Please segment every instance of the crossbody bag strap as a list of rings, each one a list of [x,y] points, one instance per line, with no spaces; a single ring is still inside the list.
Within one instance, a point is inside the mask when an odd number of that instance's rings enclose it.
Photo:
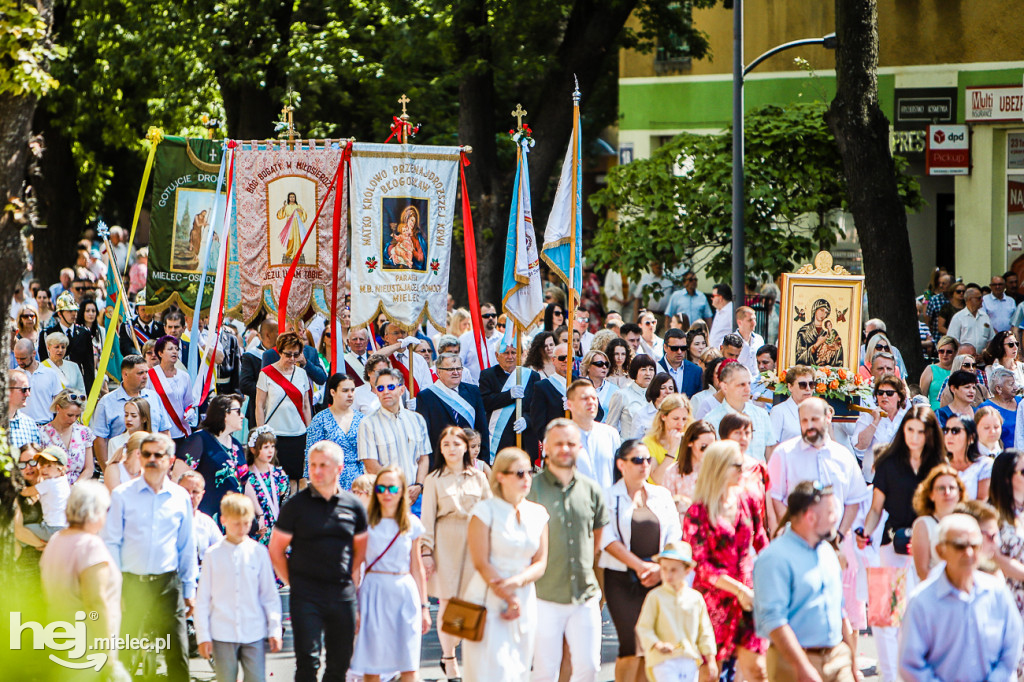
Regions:
[[[387,553],[397,540],[402,532],[400,528],[395,535],[381,554],[378,555],[374,560],[367,568],[365,572],[368,574],[380,559]]]

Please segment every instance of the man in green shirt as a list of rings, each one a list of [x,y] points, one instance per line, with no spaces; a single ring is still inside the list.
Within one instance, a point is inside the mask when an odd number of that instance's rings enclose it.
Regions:
[[[601,620],[600,589],[594,571],[595,548],[599,546],[602,529],[610,522],[603,492],[595,481],[576,472],[576,460],[582,452],[580,430],[570,419],[558,418],[548,424],[544,440],[545,468],[534,480],[528,499],[544,506],[549,514],[549,547],[547,569],[536,585],[538,604],[536,643],[532,678],[534,682],[557,682],[561,663],[563,637],[567,640],[572,666],[571,682],[595,682],[600,669]]]

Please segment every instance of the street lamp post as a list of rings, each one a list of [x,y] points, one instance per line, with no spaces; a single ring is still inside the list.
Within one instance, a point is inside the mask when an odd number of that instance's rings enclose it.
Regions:
[[[744,98],[743,89],[745,76],[765,60],[785,50],[808,45],[820,45],[828,49],[836,49],[836,33],[831,33],[823,37],[795,40],[775,47],[760,55],[747,66],[743,67],[743,19],[742,0],[733,0],[734,21],[733,80],[733,95],[732,226],[733,251],[732,256],[732,285],[734,301],[739,301],[734,306],[742,305],[744,300],[745,261],[744,168]]]

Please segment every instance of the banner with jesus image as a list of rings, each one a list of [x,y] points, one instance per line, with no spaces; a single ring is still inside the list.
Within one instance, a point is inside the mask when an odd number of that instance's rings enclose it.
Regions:
[[[373,322],[381,311],[392,321],[411,331],[427,319],[438,330],[445,329],[453,221],[455,213],[460,151],[458,147],[437,147],[358,143],[353,145],[351,186],[352,242],[352,291],[351,318],[353,328]]]
[[[344,151],[337,143],[305,141],[293,149],[282,143],[253,146],[246,142],[235,151],[235,216],[240,266],[240,314],[245,321],[252,320],[262,308],[276,315],[282,286],[294,259],[299,257],[288,301],[288,319],[302,316],[311,307],[329,317],[332,265],[335,258],[345,259],[345,230],[341,231],[339,245],[332,241],[332,221],[336,191],[344,191],[337,184],[336,175]],[[343,266],[338,273],[339,289],[343,287],[346,270]],[[346,223],[347,202],[342,201],[341,225]],[[302,242],[314,220],[313,233],[302,247]]]

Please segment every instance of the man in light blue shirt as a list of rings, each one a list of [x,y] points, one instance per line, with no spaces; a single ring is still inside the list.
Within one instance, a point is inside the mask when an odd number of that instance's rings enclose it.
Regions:
[[[147,386],[148,378],[148,367],[142,355],[134,354],[124,357],[121,364],[122,385],[102,397],[98,402],[90,422],[90,426],[96,437],[93,444],[96,455],[101,465],[105,465],[108,458],[107,445],[109,440],[125,432],[124,413],[124,406],[129,400],[141,397],[145,399],[150,409],[150,427],[148,431],[169,434],[170,421],[157,394]]]
[[[995,682],[1017,680],[1016,670],[1024,639],[1021,616],[1003,579],[977,571],[982,535],[976,520],[964,514],[950,514],[939,523],[936,551],[945,564],[942,569],[937,568],[912,594],[900,629],[899,663],[901,678],[909,682],[937,682],[941,680],[956,680],[960,682]]]
[[[714,314],[705,295],[697,290],[697,276],[691,271],[685,274],[683,278],[683,289],[672,294],[665,308],[665,314],[668,318],[675,314],[686,314],[691,324],[703,319],[709,323]]]
[[[787,500],[790,523],[785,532],[756,558],[753,574],[753,611],[757,634],[771,641],[766,660],[768,680],[820,679],[824,682],[855,682],[858,670],[852,654],[852,628],[842,612],[843,604],[841,570],[837,553],[825,542],[834,536],[838,515],[831,487],[822,486],[820,482],[803,481],[794,487]]]
[[[198,567],[193,526],[193,509],[189,494],[181,487],[169,481],[167,475],[174,457],[174,444],[166,434],[153,434],[143,439],[140,449],[143,472],[142,476],[116,488],[111,495],[111,503],[102,537],[123,576],[122,602],[130,607],[124,609],[122,631],[133,637],[170,637],[170,646],[166,653],[168,679],[174,682],[189,682],[188,643],[186,628],[186,609],[191,612],[197,587]]]

